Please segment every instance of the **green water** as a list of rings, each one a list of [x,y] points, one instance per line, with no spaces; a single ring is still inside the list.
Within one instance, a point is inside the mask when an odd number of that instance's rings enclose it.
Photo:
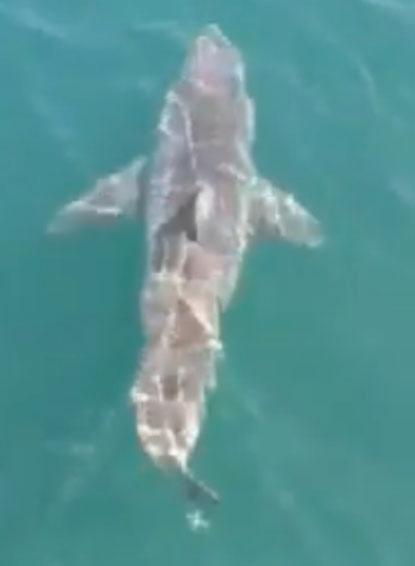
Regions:
[[[412,566],[415,562],[414,352],[415,219],[415,4],[409,0],[199,0],[126,0],[98,2],[79,0],[0,0],[0,564],[6,566],[181,565],[232,566]],[[142,342],[136,302],[143,275],[143,228],[122,224],[107,230],[88,230],[69,238],[49,239],[44,230],[55,210],[99,176],[152,149],[156,124],[164,93],[181,66],[187,41],[207,22],[217,22],[245,54],[250,91],[257,102],[256,160],[262,172],[293,192],[323,222],[326,245],[316,252],[268,242],[250,251],[237,295],[224,320],[223,336],[226,352],[193,466],[220,492],[223,500],[206,533],[192,533],[186,523],[182,501],[174,487],[160,477],[137,447],[132,414],[127,399]]]

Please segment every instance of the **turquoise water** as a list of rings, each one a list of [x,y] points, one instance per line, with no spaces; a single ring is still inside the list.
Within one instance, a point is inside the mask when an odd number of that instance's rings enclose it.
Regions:
[[[0,321],[0,563],[5,566],[179,565],[236,566],[413,566],[415,558],[414,360],[415,134],[415,6],[410,0],[247,0],[171,1],[0,0]],[[143,228],[124,224],[105,230],[87,230],[70,238],[50,239],[44,229],[56,209],[95,179],[153,148],[155,127],[166,88],[178,72],[188,40],[207,22],[217,22],[246,55],[250,90],[257,103],[256,159],[261,171],[291,191],[322,220],[326,236],[325,246],[316,252],[268,242],[250,251],[236,297],[224,320],[225,357],[219,368],[219,383],[193,464],[200,474],[220,491],[223,500],[205,533],[190,532],[179,493],[151,467],[136,445],[133,418],[127,399],[143,337],[138,324],[137,295],[143,276]]]

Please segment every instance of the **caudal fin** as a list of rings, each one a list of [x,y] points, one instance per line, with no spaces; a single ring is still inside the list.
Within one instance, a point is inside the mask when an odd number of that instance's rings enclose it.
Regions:
[[[201,504],[209,503],[207,504],[217,504],[220,502],[220,498],[217,492],[202,481],[196,478],[193,473],[189,470],[182,471],[182,473],[185,484],[186,494],[188,498],[192,503],[196,504],[200,503]]]

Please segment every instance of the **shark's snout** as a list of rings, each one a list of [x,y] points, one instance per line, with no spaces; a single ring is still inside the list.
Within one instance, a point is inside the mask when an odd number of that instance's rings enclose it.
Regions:
[[[220,29],[218,25],[214,24],[210,24],[205,27],[201,32],[197,40],[203,39],[206,43],[208,43],[218,49],[224,49],[229,48],[232,46],[230,41],[224,34]]]
[[[203,29],[195,40],[188,59],[187,70],[187,78],[193,83],[208,91],[219,92],[227,92],[231,94],[239,91],[239,87],[243,85],[244,78],[243,65],[241,57],[238,51],[216,25],[210,25]]]

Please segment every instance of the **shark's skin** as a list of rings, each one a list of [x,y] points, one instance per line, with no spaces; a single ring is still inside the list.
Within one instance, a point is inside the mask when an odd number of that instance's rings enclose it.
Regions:
[[[221,350],[219,316],[233,295],[246,249],[249,243],[259,237],[273,237],[312,247],[317,246],[322,240],[318,221],[289,194],[275,187],[258,174],[252,156],[254,136],[254,105],[247,92],[242,55],[215,25],[205,28],[192,43],[179,79],[167,93],[158,128],[157,145],[151,161],[139,158],[113,175],[99,180],[91,190],[59,211],[50,225],[50,232],[60,232],[89,221],[108,221],[123,215],[134,217],[139,211],[145,217],[147,237],[147,272],[140,300],[143,329],[147,345],[141,357],[140,368],[131,394],[136,410],[138,435],[145,451],[159,468],[178,470],[196,489],[216,499],[215,495],[194,479],[188,467],[189,459],[196,445],[204,413],[206,392],[215,385],[215,361]]]
[[[154,274],[148,280],[143,292],[142,303],[143,325],[147,338],[147,347],[143,355],[137,381],[132,391],[132,398],[137,410],[137,431],[145,450],[161,468],[177,468],[186,473],[188,459],[197,441],[204,412],[206,391],[215,387],[215,364],[217,356],[221,351],[218,300],[208,254],[197,242],[185,240],[183,262],[173,271],[164,270]]]

